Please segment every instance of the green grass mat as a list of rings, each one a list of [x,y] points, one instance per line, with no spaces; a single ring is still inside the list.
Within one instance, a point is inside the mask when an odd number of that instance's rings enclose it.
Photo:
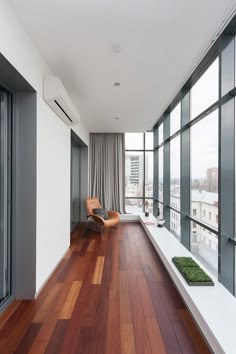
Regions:
[[[198,286],[202,285],[206,285],[210,286],[215,284],[212,280],[201,268],[191,257],[173,257],[172,260],[189,285],[193,285]]]
[[[174,257],[173,260],[177,267],[199,267],[199,265],[190,257]]]

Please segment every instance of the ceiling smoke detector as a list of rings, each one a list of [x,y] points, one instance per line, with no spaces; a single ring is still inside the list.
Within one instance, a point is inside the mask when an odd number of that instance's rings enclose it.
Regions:
[[[120,53],[121,49],[120,47],[120,43],[117,42],[112,44],[112,48],[113,52],[117,54]]]
[[[120,83],[119,82],[115,82],[114,85],[115,87],[119,87],[120,85]]]
[[[119,117],[115,117],[115,120],[119,120]]]

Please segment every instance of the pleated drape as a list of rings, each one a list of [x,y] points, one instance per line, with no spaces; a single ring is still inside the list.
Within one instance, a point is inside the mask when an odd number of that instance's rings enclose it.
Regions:
[[[125,191],[125,142],[123,133],[90,133],[90,197],[97,197],[104,208],[115,210],[119,212],[124,212],[125,206],[125,201],[124,197]]]

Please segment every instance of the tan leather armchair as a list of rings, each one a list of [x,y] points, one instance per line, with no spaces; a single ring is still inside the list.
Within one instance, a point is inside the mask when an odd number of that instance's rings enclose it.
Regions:
[[[115,211],[107,210],[107,214],[109,215],[109,219],[106,220],[104,219],[100,216],[93,213],[93,209],[100,208],[102,208],[100,203],[99,202],[98,198],[86,198],[86,203],[87,213],[88,213],[87,217],[92,217],[94,221],[100,224],[101,226],[101,233],[103,229],[103,227],[109,228],[110,227],[116,227],[119,223],[120,220],[119,213]]]

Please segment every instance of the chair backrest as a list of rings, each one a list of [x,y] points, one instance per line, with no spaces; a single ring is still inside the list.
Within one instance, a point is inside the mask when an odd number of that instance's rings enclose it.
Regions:
[[[97,208],[101,208],[101,206],[99,202],[98,198],[86,198],[86,204],[88,215],[94,215],[93,210],[93,209]]]

